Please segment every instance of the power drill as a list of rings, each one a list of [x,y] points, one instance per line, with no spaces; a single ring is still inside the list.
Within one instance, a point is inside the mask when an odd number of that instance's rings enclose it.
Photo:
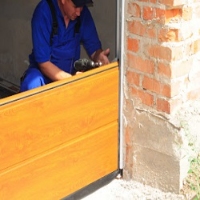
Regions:
[[[102,65],[102,63],[100,62],[95,62],[91,60],[89,60],[85,58],[84,59],[80,59],[74,62],[74,67],[77,71],[84,72],[98,67]]]

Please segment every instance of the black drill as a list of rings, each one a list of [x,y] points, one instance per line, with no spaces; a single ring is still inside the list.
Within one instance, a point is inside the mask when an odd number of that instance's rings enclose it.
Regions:
[[[77,71],[84,72],[98,67],[102,65],[102,63],[100,62],[96,62],[83,58],[85,59],[80,59],[74,62],[74,67]]]

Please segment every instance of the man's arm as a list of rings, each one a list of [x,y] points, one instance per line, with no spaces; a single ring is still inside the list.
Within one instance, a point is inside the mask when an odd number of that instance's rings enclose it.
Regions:
[[[64,79],[72,76],[72,75],[62,70],[52,63],[53,62],[48,61],[47,62],[41,63],[39,63],[39,67],[42,73],[53,81],[56,81]]]

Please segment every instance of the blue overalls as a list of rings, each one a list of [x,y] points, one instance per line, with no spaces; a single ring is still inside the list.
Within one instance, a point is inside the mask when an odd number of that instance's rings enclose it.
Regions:
[[[60,10],[58,6],[57,0],[52,0],[55,8],[58,26],[58,34],[53,36],[51,45],[52,19],[52,15],[46,0],[41,0],[34,11],[31,23],[32,27],[32,38],[33,48],[32,52],[29,56],[30,65],[28,69],[26,70],[24,78],[21,82],[20,91],[24,91],[32,89],[52,82],[49,78],[42,74],[39,68],[37,63],[42,63],[47,61],[51,61],[53,63],[58,67],[64,71],[69,73],[73,75],[76,72],[73,66],[75,61],[80,58],[80,44],[82,43],[86,50],[88,55],[92,55],[95,51],[101,48],[101,43],[98,36],[95,25],[89,10],[85,5],[83,8],[80,18],[80,25],[79,30],[80,31],[76,32],[75,27],[78,19],[69,22],[68,27],[66,28],[63,17]]]

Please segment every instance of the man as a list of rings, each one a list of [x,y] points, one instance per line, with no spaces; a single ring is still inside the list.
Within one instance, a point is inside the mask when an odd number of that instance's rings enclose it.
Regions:
[[[91,59],[96,62],[100,62],[104,64],[109,64],[108,56],[110,49],[102,50],[101,43],[98,36],[94,22],[87,6],[88,3],[92,3],[92,0],[51,0],[54,8],[57,24],[58,24],[57,33],[52,35],[53,22],[52,13],[47,1],[48,0],[41,0],[34,11],[31,24],[32,26],[32,36],[33,48],[32,52],[29,56],[30,65],[28,69],[25,73],[21,81],[20,91],[26,91],[49,83],[55,81],[64,79],[76,74],[76,70],[74,68],[74,62],[80,58],[80,44],[82,43]]]

